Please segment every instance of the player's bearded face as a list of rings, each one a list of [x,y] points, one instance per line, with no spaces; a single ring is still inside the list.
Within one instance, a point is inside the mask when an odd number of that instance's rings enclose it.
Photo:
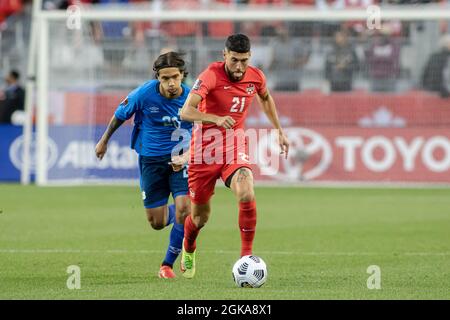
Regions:
[[[225,50],[224,53],[225,65],[226,71],[231,81],[236,82],[241,80],[244,76],[249,63],[249,61],[251,54],[250,52],[244,53],[240,53],[232,51]]]
[[[181,84],[183,77],[183,75],[178,68],[174,67],[160,69],[158,73],[158,79],[160,82],[160,90],[163,95],[168,98],[173,98],[178,97],[181,93]]]

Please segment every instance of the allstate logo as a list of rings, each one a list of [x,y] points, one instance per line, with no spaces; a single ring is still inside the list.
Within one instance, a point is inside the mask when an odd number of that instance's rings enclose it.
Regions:
[[[328,141],[321,135],[314,131],[303,128],[288,128],[284,130],[290,144],[289,158],[287,160],[281,155],[280,166],[276,167],[264,159],[267,159],[267,154],[279,153],[279,146],[277,142],[276,132],[272,131],[271,135],[267,135],[261,138],[258,145],[258,154],[259,164],[262,174],[273,176],[274,179],[285,181],[307,180],[311,180],[323,174],[329,167],[332,161],[333,156],[332,149]]]
[[[23,153],[24,139],[22,135],[14,140],[10,147],[9,152],[9,156],[11,161],[15,167],[19,170],[21,170],[23,162]],[[58,155],[58,149],[56,143],[48,136],[47,143],[47,168],[49,169],[55,165],[57,161]],[[36,139],[35,135],[33,135],[30,147],[30,170],[35,173],[36,163]]]

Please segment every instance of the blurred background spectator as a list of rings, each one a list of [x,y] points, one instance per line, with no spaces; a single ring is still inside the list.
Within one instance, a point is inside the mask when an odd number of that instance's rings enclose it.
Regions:
[[[22,9],[22,1],[20,0],[0,0],[0,24],[4,22],[7,17],[13,14],[20,12]]]
[[[278,29],[276,38],[271,42],[270,46],[273,50],[273,59],[270,65],[269,70],[270,76],[275,78],[274,89],[284,91],[301,91],[301,86],[302,70],[304,65],[308,62],[311,52],[308,44],[300,41],[300,39],[293,39],[289,37],[288,30],[284,27]]]
[[[16,122],[12,121],[14,113],[18,111],[23,111],[24,109],[25,92],[19,83],[20,74],[15,70],[11,70],[5,79],[7,85],[4,91],[0,91],[0,123],[7,124],[16,124]]]
[[[422,84],[424,89],[431,91],[439,92],[442,97],[450,97],[450,34],[446,34],[448,35],[443,36],[440,42],[440,50],[431,55],[425,67],[422,77]]]
[[[51,30],[50,66],[54,82],[59,86],[83,88],[87,86],[86,77],[93,78],[89,85],[99,90],[130,89],[143,81],[151,74],[151,63],[163,47],[173,47],[186,52],[186,58],[190,63],[190,75],[194,76],[211,61],[222,60],[223,41],[230,33],[241,32],[249,35],[252,40],[252,62],[266,72],[271,89],[282,91],[303,91],[311,89],[321,89],[325,79],[333,91],[359,90],[392,92],[422,88],[429,90],[446,81],[444,68],[436,68],[444,63],[443,53],[430,56],[436,49],[441,34],[449,31],[450,21],[409,21],[387,20],[383,22],[383,29],[376,31],[368,30],[365,21],[229,21],[192,22],[188,21],[82,21],[82,30],[68,30],[62,21],[59,26],[52,25]],[[351,8],[365,8],[371,4],[387,5],[430,3],[434,1],[404,0],[44,0],[44,8],[51,10],[64,10],[72,4],[102,8],[139,6],[156,11],[168,10],[225,9],[231,8],[275,10],[282,8],[294,10],[317,9],[327,11]],[[31,15],[31,0],[0,0],[0,70],[17,69],[22,75],[26,73]],[[424,81],[425,64],[429,70]],[[439,5],[448,9],[446,0]],[[69,71],[71,75],[70,79],[66,76]]]
[[[344,1],[342,0],[316,0],[316,7],[317,9],[322,11],[335,10],[342,10],[344,7]],[[321,30],[319,31],[324,35],[330,37],[334,34],[334,32],[340,28],[340,23],[336,21],[323,21],[325,22],[319,24]]]
[[[129,22],[115,21],[105,21],[95,25],[98,27],[97,34],[102,40],[103,56],[106,62],[110,64],[110,67],[119,71],[117,67],[121,65],[125,56],[125,52],[122,48],[124,44],[124,39],[131,37],[131,30]],[[123,5],[130,2],[127,0],[98,0],[97,3],[102,6],[105,7],[118,4]]]
[[[397,80],[400,74],[400,46],[396,40],[391,35],[391,28],[386,24],[382,26],[381,30],[376,30],[372,37],[371,36],[369,45],[365,53],[369,79],[370,83],[370,87],[372,91],[396,91],[397,85]]]
[[[335,35],[335,42],[332,49],[328,54],[326,58],[325,72],[325,76],[329,83],[331,91],[351,91],[353,87],[353,75],[358,69],[358,58],[356,53],[349,41],[347,33],[344,31],[338,31]]]

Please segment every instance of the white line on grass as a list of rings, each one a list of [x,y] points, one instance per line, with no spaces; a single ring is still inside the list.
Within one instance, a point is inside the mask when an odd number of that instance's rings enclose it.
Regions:
[[[0,253],[23,254],[68,254],[72,253],[87,254],[146,254],[163,253],[163,250],[145,250],[109,249],[104,250],[74,249],[0,249]],[[388,255],[415,256],[449,256],[450,252],[313,252],[291,251],[258,251],[258,254],[273,255],[293,255],[316,256],[365,256]],[[203,250],[201,252],[217,254],[237,254],[238,251],[226,250]]]

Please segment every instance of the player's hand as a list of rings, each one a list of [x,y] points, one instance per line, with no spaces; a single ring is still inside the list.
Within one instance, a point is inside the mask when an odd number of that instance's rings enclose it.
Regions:
[[[169,164],[171,165],[174,172],[177,172],[183,169],[184,167],[188,162],[188,157],[186,152],[185,154],[184,154],[180,156],[174,156],[171,158],[171,162]]]
[[[95,152],[98,159],[101,160],[104,156],[107,150],[107,143],[106,143],[101,140],[97,143],[97,144],[95,148]]]
[[[218,118],[216,121],[216,125],[220,127],[222,127],[226,129],[231,129],[234,125],[236,121],[230,116],[226,116],[222,117],[218,117]]]
[[[281,130],[279,133],[278,140],[281,151],[280,154],[284,154],[285,155],[285,159],[287,159],[289,150],[289,142],[286,136],[285,135]]]

